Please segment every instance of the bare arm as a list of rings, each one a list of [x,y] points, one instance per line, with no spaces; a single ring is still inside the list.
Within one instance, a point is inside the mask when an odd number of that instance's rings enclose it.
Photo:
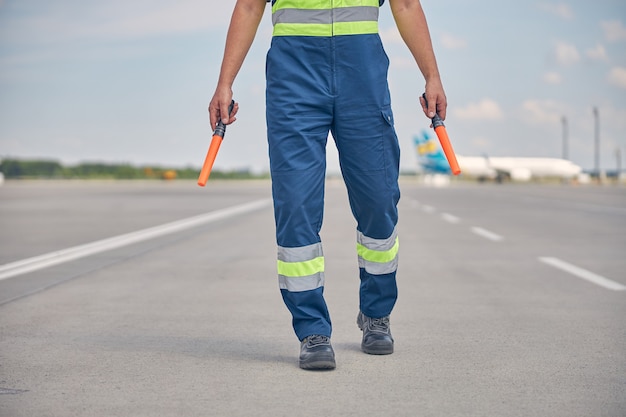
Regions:
[[[389,0],[390,6],[400,34],[413,56],[426,81],[425,91],[428,102],[428,109],[420,96],[420,100],[424,112],[429,118],[433,118],[435,110],[443,120],[446,117],[447,101],[441,80],[426,19],[419,0]]]
[[[238,104],[236,103],[229,118],[228,109],[233,95],[232,86],[254,39],[266,6],[266,0],[238,0],[235,6],[227,35],[224,54],[217,86],[208,108],[211,128],[215,129],[217,122],[221,117],[223,124],[230,124],[237,120],[235,116],[238,110]]]

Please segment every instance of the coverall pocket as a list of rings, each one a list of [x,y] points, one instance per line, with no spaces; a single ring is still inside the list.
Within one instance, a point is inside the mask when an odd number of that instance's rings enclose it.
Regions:
[[[399,145],[396,133],[395,133],[393,112],[390,105],[386,105],[381,108],[381,115],[385,122],[386,123],[382,123],[383,128],[381,133],[383,146],[384,150],[385,178],[387,186],[391,189],[397,187],[397,180],[399,172],[399,166],[400,152]]]
[[[387,105],[382,107],[381,112],[383,118],[387,123],[388,125],[392,127],[394,126],[394,122],[392,110],[390,105]]]

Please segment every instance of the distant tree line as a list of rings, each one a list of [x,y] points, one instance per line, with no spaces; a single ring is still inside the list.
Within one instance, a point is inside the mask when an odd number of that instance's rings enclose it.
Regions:
[[[58,161],[47,160],[2,159],[0,163],[0,171],[6,179],[131,179],[164,179],[168,180],[179,179],[197,179],[200,170],[192,167],[180,168],[169,168],[154,166],[141,166],[137,167],[130,164],[82,163],[71,166],[65,166]],[[211,178],[218,179],[245,179],[267,177],[251,174],[248,170],[230,171],[224,171],[214,170],[211,174]]]

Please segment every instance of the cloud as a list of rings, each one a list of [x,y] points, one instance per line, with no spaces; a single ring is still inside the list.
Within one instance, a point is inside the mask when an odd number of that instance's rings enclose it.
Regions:
[[[548,84],[555,84],[553,85],[559,84],[562,82],[562,78],[560,74],[556,72],[546,72],[543,76],[543,81]]]
[[[560,123],[564,106],[557,102],[552,100],[536,100],[530,99],[522,102],[522,118],[527,122],[531,124]]]
[[[602,61],[607,61],[608,57],[605,49],[603,45],[599,44],[598,44],[595,48],[586,50],[585,53],[587,57],[593,60]]]
[[[477,103],[469,103],[465,108],[457,108],[453,111],[456,117],[460,119],[473,120],[498,120],[503,118],[503,113],[497,102],[488,98],[486,98]]]
[[[626,127],[626,108],[621,107],[616,107],[612,105],[604,105],[599,109],[600,115],[604,120],[610,121],[611,125],[613,125],[618,133],[618,137],[624,137],[622,133]]]
[[[441,39],[443,47],[450,49],[458,49],[467,47],[467,41],[464,39],[444,32]]]
[[[604,21],[600,23],[605,35],[605,38],[609,41],[613,42],[618,41],[622,41],[626,40],[626,29],[620,20],[613,20],[609,21]]]
[[[112,41],[164,35],[192,33],[217,29],[222,30],[227,27],[232,8],[226,7],[215,7],[214,3],[198,0],[180,0],[176,2],[161,0],[150,1],[146,0],[138,0],[131,2],[120,0],[112,0],[105,2],[78,2],[69,7],[25,7],[19,15],[11,18],[10,27],[6,29],[7,36],[12,42],[22,44],[27,43],[46,44],[60,42],[91,40]]]
[[[568,4],[564,3],[540,3],[539,8],[547,12],[565,20],[571,20],[574,18],[574,14]]]
[[[417,67],[415,60],[408,56],[395,55],[390,57],[390,66],[395,69],[416,69]]]
[[[574,45],[569,44],[565,42],[558,41],[555,46],[553,51],[556,62],[561,65],[568,66],[576,63],[580,61],[580,55],[577,49]]]
[[[622,67],[613,67],[609,73],[608,78],[609,83],[626,90],[626,68]]]
[[[474,146],[478,148],[488,148],[490,144],[490,141],[486,138],[481,136],[477,136],[472,138],[470,143]]]
[[[401,36],[396,26],[394,25],[393,25],[388,28],[380,31],[380,36],[381,38],[385,44],[390,43],[403,43],[402,37]]]

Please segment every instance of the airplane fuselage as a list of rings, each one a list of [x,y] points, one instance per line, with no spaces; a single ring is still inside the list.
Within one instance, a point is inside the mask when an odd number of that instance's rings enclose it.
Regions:
[[[502,175],[507,176],[511,179],[520,181],[529,180],[532,178],[543,177],[574,178],[582,172],[582,168],[569,160],[554,158],[510,157],[481,157],[457,156],[462,173],[466,175],[492,179]]]

